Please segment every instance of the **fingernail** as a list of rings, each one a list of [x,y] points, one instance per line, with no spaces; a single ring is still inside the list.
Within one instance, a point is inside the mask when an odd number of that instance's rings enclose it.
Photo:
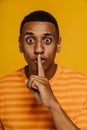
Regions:
[[[24,81],[26,85],[28,84],[28,80],[27,79]]]

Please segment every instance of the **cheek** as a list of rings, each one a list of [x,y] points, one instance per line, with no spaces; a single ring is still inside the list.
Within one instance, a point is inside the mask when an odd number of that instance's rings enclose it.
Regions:
[[[49,55],[47,56],[52,58],[53,57],[54,59],[56,52],[56,46],[51,46],[48,48],[46,48],[46,53]]]
[[[24,49],[23,54],[25,58],[25,59],[28,63],[30,59],[32,59],[33,54],[33,50],[27,47],[25,48]]]

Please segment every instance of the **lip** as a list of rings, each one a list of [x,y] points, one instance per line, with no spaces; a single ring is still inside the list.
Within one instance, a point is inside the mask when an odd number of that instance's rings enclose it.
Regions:
[[[41,63],[44,64],[46,63],[47,59],[45,58],[41,58]],[[34,61],[33,62],[36,64],[38,64],[38,62],[37,58],[32,60]]]

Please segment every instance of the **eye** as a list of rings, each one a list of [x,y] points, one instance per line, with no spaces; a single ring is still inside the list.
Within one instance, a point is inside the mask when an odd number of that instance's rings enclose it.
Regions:
[[[30,44],[34,43],[34,38],[32,37],[28,37],[27,39],[26,37],[26,41],[29,45]]]
[[[45,39],[44,37],[44,41],[46,44],[50,44],[52,41],[52,39],[48,37],[46,37]]]

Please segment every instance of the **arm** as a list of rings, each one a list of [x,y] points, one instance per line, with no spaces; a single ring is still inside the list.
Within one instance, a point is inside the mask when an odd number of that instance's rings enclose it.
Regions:
[[[60,103],[54,103],[54,104],[50,109],[50,111],[52,115],[56,129],[59,130],[81,130],[72,122],[64,111],[59,104]]]
[[[51,89],[51,87],[48,80],[45,76],[41,61],[40,60],[39,56],[38,58],[38,76],[32,75],[31,75],[27,84],[27,85],[34,95],[36,99],[42,103],[42,104],[48,108],[51,113],[52,117],[54,121],[54,123],[56,130],[80,130],[79,127],[78,129],[76,125],[75,127],[75,124],[71,121],[67,115],[61,107],[59,103],[55,97]]]
[[[54,124],[56,128],[56,130],[81,130],[76,126],[75,125],[71,120],[70,120],[68,116],[64,111],[55,97],[56,96],[54,96],[48,81],[46,78],[38,76],[32,76],[34,75],[30,76],[30,78],[28,84],[29,89],[30,89],[38,101],[39,101],[50,110],[52,117],[54,121]]]

